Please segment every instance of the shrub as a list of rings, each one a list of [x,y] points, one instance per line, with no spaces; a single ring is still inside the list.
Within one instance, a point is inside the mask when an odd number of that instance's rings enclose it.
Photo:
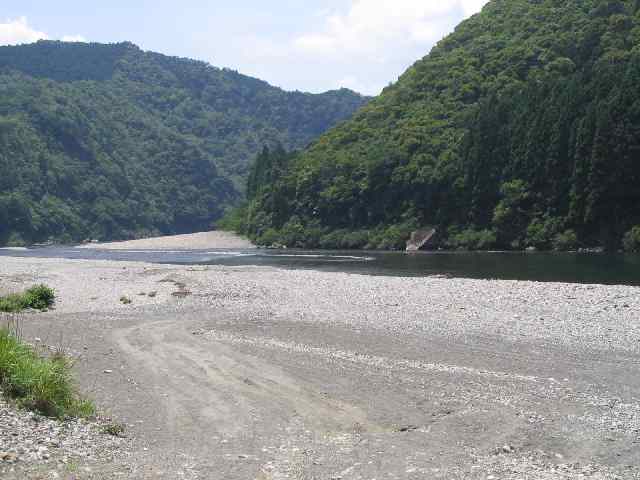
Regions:
[[[377,242],[377,249],[384,250],[399,250],[403,249],[406,243],[407,236],[403,235],[402,231],[396,226],[390,226],[380,234]]]
[[[526,246],[535,247],[542,250],[547,250],[553,245],[555,237],[559,232],[561,223],[561,219],[554,217],[549,217],[545,216],[544,218],[537,218],[532,221],[527,228],[526,235]]]
[[[246,204],[235,208],[227,210],[227,211],[223,217],[215,223],[215,228],[226,231],[230,231],[242,234],[245,233],[246,227],[247,210],[248,208]]]
[[[93,415],[95,410],[93,404],[89,401],[80,397],[76,392],[71,379],[71,363],[64,355],[57,355],[52,358],[45,358],[40,356],[30,347],[19,340],[5,329],[0,329],[0,387],[5,395],[16,400],[20,405],[45,415],[60,418]]]
[[[320,248],[329,249],[341,249],[348,250],[361,249],[365,247],[369,240],[369,232],[365,230],[351,231],[343,229],[339,229],[325,234],[321,236],[318,244]]]
[[[24,295],[24,300],[26,307],[39,310],[46,310],[54,304],[55,298],[55,291],[46,285],[41,284],[33,287],[26,291]]]
[[[34,309],[43,311],[48,309],[54,304],[55,298],[55,291],[46,285],[37,285],[20,294],[13,294],[0,298],[0,311],[13,313],[22,311],[28,309]]]
[[[303,239],[299,242],[299,246],[315,249],[320,247],[320,242],[326,230],[316,224],[309,224],[305,226],[303,233]]]
[[[626,252],[640,252],[640,225],[634,227],[624,236],[623,241],[623,247]]]
[[[306,235],[305,228],[298,216],[294,216],[284,225],[280,231],[280,236],[282,243],[288,247],[304,247],[306,243]]]
[[[255,240],[258,245],[265,246],[270,246],[278,244],[280,241],[280,235],[278,231],[273,228],[269,228],[256,238]]]
[[[27,243],[18,232],[12,232],[5,244],[9,247],[24,247],[28,244]]]
[[[408,221],[401,224],[392,225],[386,228],[379,229],[371,233],[367,247],[382,250],[404,250],[406,247],[406,241],[410,238],[411,234],[417,227],[416,221]]]
[[[565,232],[557,234],[554,238],[553,243],[554,250],[561,251],[566,251],[575,250],[578,246],[578,241],[577,234],[572,230],[566,230]]]
[[[516,179],[511,181],[503,183],[500,190],[502,198],[494,210],[493,214],[492,225],[496,232],[501,244],[511,244],[513,248],[520,248],[522,232],[526,230],[529,220],[527,212],[531,199],[530,188],[527,183],[520,179]]]
[[[488,250],[495,247],[497,239],[495,231],[491,230],[477,230],[473,228],[469,228],[459,232],[451,234],[447,243],[450,248],[468,250]]]
[[[339,248],[348,250],[361,249],[365,247],[368,242],[369,238],[369,232],[365,230],[361,230],[359,231],[355,231],[344,234],[340,240],[339,244]]]
[[[109,435],[116,437],[125,437],[125,427],[123,424],[111,422],[106,424],[101,428],[101,433]]]
[[[342,230],[335,230],[325,234],[320,238],[319,243],[320,248],[325,249],[339,249],[343,238],[348,231]]]
[[[21,296],[17,294],[13,294],[0,298],[0,312],[18,312],[22,310],[21,303]]]

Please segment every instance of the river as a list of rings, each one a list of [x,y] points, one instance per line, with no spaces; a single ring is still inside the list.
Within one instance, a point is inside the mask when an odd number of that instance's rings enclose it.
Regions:
[[[581,283],[640,285],[640,255],[606,254],[495,252],[472,253],[466,252],[428,252],[413,254],[399,252],[278,250],[127,250],[123,251],[82,249],[56,246],[23,250],[0,249],[0,256],[10,256],[39,258],[96,259],[188,265],[269,266],[291,269],[312,269],[328,271],[339,271],[366,275],[425,276],[440,275],[465,278],[526,280],[535,281]]]

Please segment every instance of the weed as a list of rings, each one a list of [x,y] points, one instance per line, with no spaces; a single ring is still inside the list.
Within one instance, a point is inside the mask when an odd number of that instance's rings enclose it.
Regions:
[[[66,465],[66,469],[68,473],[77,473],[79,470],[79,466],[78,462],[74,460],[70,460]]]
[[[22,293],[16,294],[11,294],[4,297],[0,297],[0,312],[14,313],[29,309],[34,309],[43,311],[48,309],[54,304],[55,298],[55,291],[46,285],[36,285]]]
[[[17,338],[6,329],[0,329],[0,387],[4,394],[13,399],[21,406],[38,412],[44,415],[58,418],[75,417],[87,417],[93,415],[95,411],[92,402],[80,397],[75,390],[71,376],[71,363],[67,356],[57,355],[48,359],[39,355],[34,349]]]
[[[132,303],[132,300],[129,298],[125,296],[121,296],[120,298],[120,302],[125,305],[128,305]]]
[[[104,425],[101,429],[102,433],[117,437],[125,437],[125,425],[118,423],[112,422]]]
[[[4,329],[8,331],[13,337],[21,341],[23,337],[23,329],[22,324],[23,316],[22,314],[8,313],[0,313],[0,329]]]

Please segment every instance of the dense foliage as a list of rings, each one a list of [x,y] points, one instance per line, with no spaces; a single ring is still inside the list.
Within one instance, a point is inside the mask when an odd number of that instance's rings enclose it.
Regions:
[[[636,248],[640,218],[640,1],[634,0],[493,0],[477,15],[459,25],[457,29],[349,121],[328,132],[299,154],[280,154],[268,162],[259,157],[256,170],[274,165],[272,172],[255,174],[263,183],[251,186],[251,200],[236,217],[237,226],[261,243],[278,242],[291,245],[388,248],[401,246],[412,227],[439,226],[441,246],[453,248],[543,248],[572,249],[581,246],[621,247]]]
[[[128,43],[109,45],[41,41],[30,45],[0,48],[0,245],[39,242],[48,240],[79,241],[89,238],[114,239],[157,233],[182,233],[209,228],[228,206],[242,199],[248,164],[265,143],[280,142],[288,148],[302,148],[327,129],[349,116],[367,100],[347,89],[318,95],[284,91],[231,70],[222,70],[200,62],[145,52]]]

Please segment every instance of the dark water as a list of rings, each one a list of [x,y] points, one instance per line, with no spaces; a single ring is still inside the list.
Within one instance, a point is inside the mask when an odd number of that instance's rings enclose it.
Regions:
[[[640,255],[606,254],[529,253],[471,253],[447,252],[408,254],[395,252],[354,252],[286,250],[282,251],[262,250],[213,250],[169,251],[147,250],[107,251],[61,247],[47,247],[22,251],[0,249],[0,274],[2,270],[2,256],[9,256],[49,258],[100,259],[122,261],[138,261],[186,265],[269,266],[294,269],[310,269],[376,275],[417,276],[444,275],[455,277],[491,279],[508,279],[563,282],[640,285]]]

